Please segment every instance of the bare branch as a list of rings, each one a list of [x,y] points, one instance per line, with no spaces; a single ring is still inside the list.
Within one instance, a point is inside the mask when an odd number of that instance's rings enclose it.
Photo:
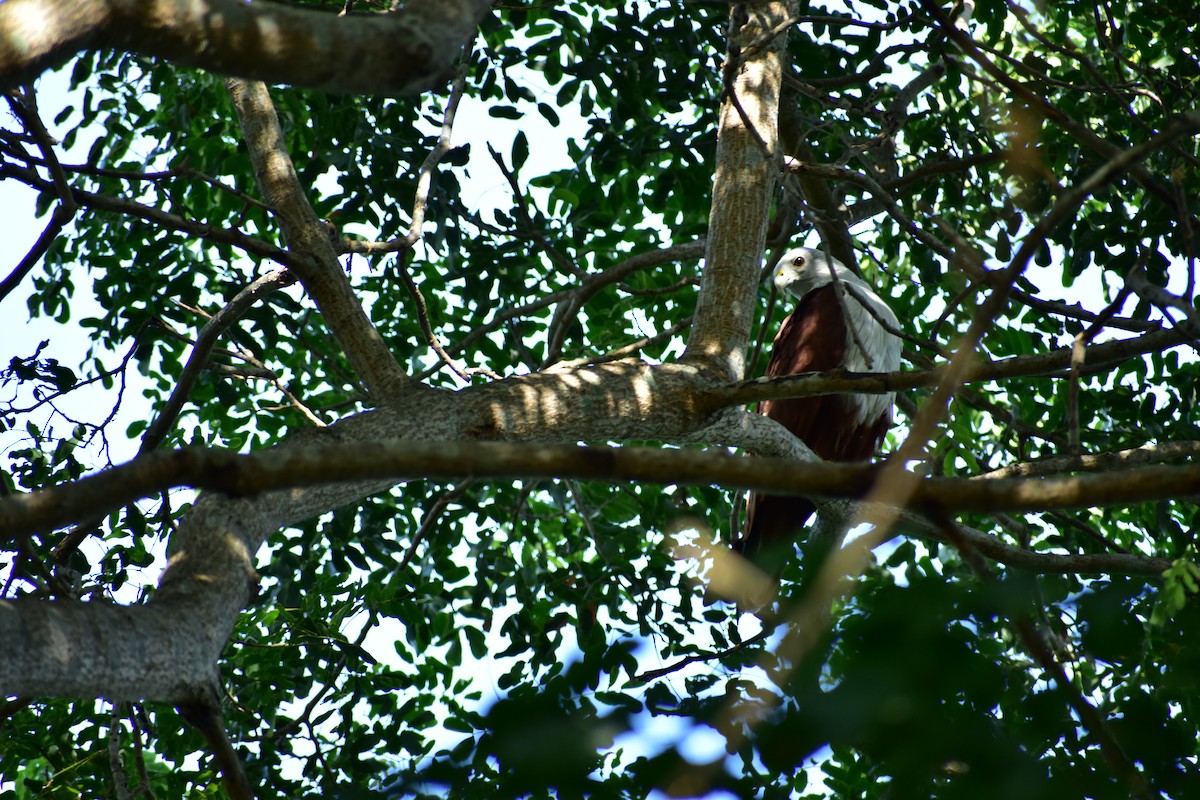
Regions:
[[[704,402],[720,405],[742,404],[761,400],[850,393],[877,394],[937,385],[942,379],[948,366],[944,364],[930,369],[878,374],[841,372],[831,373],[810,373],[774,378],[761,378],[702,390]],[[965,383],[1059,374],[1070,367],[1073,347],[1031,355],[991,361],[979,359],[968,365],[961,373],[961,380]],[[1192,339],[1186,332],[1175,330],[1158,330],[1139,337],[1111,341],[1089,348],[1089,368],[1093,372],[1135,357],[1189,343]]]
[[[201,330],[185,365],[167,402],[144,434],[138,453],[145,453],[157,447],[163,440],[172,426],[208,360],[209,356],[219,337],[258,301],[277,290],[293,283],[295,279],[287,270],[277,270],[257,279],[233,298],[228,304],[209,320]]]
[[[1145,276],[1142,270],[1145,261],[1141,260],[1125,278],[1126,286],[1141,297],[1161,307],[1176,309],[1184,315],[1175,325],[1193,339],[1200,339],[1200,316],[1192,301],[1175,295],[1162,288],[1151,283]]]
[[[186,486],[242,497],[296,487],[392,479],[486,477],[534,479],[553,477],[623,482],[636,481],[671,484],[723,485],[732,488],[830,498],[864,498],[881,470],[869,464],[804,463],[783,459],[636,447],[586,447],[499,442],[355,441],[240,454],[202,448],[152,452],[106,471],[66,485],[0,499],[0,528],[9,537],[46,531],[67,523],[82,513],[100,513],[167,489]],[[1108,473],[1061,478],[1003,479],[920,478],[910,473],[910,507],[973,512],[1116,506],[1193,494],[1200,491],[1200,463],[1171,466],[1146,466]]]
[[[54,144],[39,116],[32,87],[18,95],[8,96],[9,105],[38,145],[49,168],[55,193],[59,199],[49,222],[33,246],[16,267],[0,283],[0,303],[9,295],[41,259],[66,225],[75,217],[78,207],[63,169],[54,152]]]
[[[496,313],[492,319],[476,328],[446,349],[450,356],[457,356],[482,337],[500,328],[513,319],[532,314],[556,303],[571,302],[583,304],[607,285],[621,281],[635,272],[673,262],[697,258],[704,254],[705,240],[698,240],[661,249],[648,251],[630,256],[602,271],[587,277],[579,287],[562,290]],[[416,380],[424,380],[440,367],[435,367],[419,374]]]
[[[700,241],[674,246],[655,251],[649,251],[631,256],[598,273],[584,276],[578,288],[565,293],[559,301],[549,327],[547,354],[542,366],[548,366],[556,361],[559,356],[567,328],[591,298],[607,286],[621,281],[636,271],[664,264],[698,257],[703,254],[705,243]]]
[[[538,246],[557,267],[566,274],[582,278],[585,272],[551,244],[529,213],[526,197],[520,186],[515,172],[507,166],[503,158],[489,143],[488,150],[493,161],[506,179],[513,193],[515,209],[523,224],[525,236],[537,244]]]
[[[1076,336],[1072,348],[1067,402],[1068,430],[1068,439],[1071,452],[1078,456],[1081,452],[1080,427],[1078,404],[1081,374],[1086,356],[1086,349],[1094,338],[1124,304],[1131,290],[1127,284],[1089,327]],[[1150,251],[1145,251],[1133,271],[1139,270],[1148,256]]]
[[[466,77],[470,64],[471,52],[467,51],[454,78],[444,112],[442,126],[437,143],[422,163],[418,171],[417,187],[414,196],[409,230],[404,238],[385,242],[368,242],[354,241],[350,249],[354,252],[372,255],[409,250],[422,238],[424,223],[437,165],[451,148],[453,126],[465,87]]]
[[[286,251],[266,242],[233,229],[218,227],[140,204],[125,198],[93,193],[73,188],[71,192],[76,203],[82,207],[129,216],[141,220],[158,228],[184,233],[207,241],[230,245],[257,257],[273,261],[287,267],[293,260]],[[0,164],[0,177],[12,177],[33,188],[45,192],[53,191],[53,183],[44,180],[33,170]]]
[[[1159,444],[1149,444],[1125,450],[1090,454],[1061,456],[1014,464],[976,475],[971,479],[984,480],[1057,474],[1068,472],[1094,472],[1127,468],[1138,464],[1157,463],[1179,459],[1200,459],[1200,441],[1173,441]]]
[[[720,660],[765,640],[775,631],[775,627],[765,626],[760,632],[736,644],[724,649],[710,652],[698,652],[680,659],[664,667],[645,671],[634,676],[634,680],[639,683],[647,683],[677,672],[693,664]]]
[[[427,510],[417,531],[410,537],[409,546],[394,570],[398,573],[402,573],[408,566],[416,555],[418,547],[429,535],[449,504],[459,499],[476,482],[472,477],[459,482],[449,490],[443,493]]]
[[[558,363],[549,368],[552,370],[569,369],[616,360],[631,356],[645,349],[669,340],[692,324],[692,318],[688,317],[656,335],[636,340],[622,347],[601,355],[580,358]]]
[[[937,253],[948,259],[953,258],[954,252],[949,246],[918,226],[901,208],[897,200],[877,182],[864,174],[845,168],[805,162],[788,157],[785,161],[786,168],[797,174],[808,174],[829,179],[844,180],[858,185],[870,192],[875,199],[882,203],[886,211],[900,226],[904,231],[918,239]]]
[[[418,322],[427,343],[434,351],[442,363],[447,366],[465,383],[470,383],[470,377],[462,367],[457,364],[447,352],[433,330],[429,319],[428,308],[424,296],[407,267],[409,251],[405,250],[399,254],[396,260],[396,270],[415,304]]]
[[[308,201],[286,148],[275,107],[264,84],[231,79],[227,85],[247,143],[257,182],[267,203],[273,210],[293,258],[289,265],[315,302],[350,361],[379,404],[393,403],[417,386],[403,371],[384,340],[371,322],[349,283],[333,250],[328,228],[316,215]]]

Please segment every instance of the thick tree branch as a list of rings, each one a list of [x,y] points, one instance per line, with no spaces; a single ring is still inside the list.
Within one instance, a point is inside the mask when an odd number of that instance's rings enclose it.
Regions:
[[[726,89],[721,111],[705,267],[693,327],[684,357],[714,366],[721,376],[735,379],[744,376],[746,351],[757,292],[757,276],[766,238],[767,220],[779,170],[778,107],[783,70],[783,47],[786,37],[786,21],[794,16],[795,4],[786,1],[755,4],[734,4],[730,11],[730,40],[724,67]],[[781,31],[766,44],[759,44],[765,31]],[[742,52],[754,44],[753,52]]]
[[[211,496],[193,506],[172,541],[171,558],[157,593],[143,606],[127,607],[96,601],[86,603],[34,600],[0,601],[0,638],[21,657],[0,659],[0,691],[6,695],[105,698],[113,702],[144,699],[183,705],[197,704],[212,707],[219,703],[217,661],[240,611],[251,596],[257,579],[252,566],[253,554],[280,522],[270,513],[279,507],[268,498],[236,502]]]
[[[75,0],[67,4],[56,0],[10,0],[0,4],[0,88],[9,89],[30,81],[40,73],[63,63],[79,51],[108,48],[155,57],[224,75],[350,94],[413,95],[441,85],[449,78],[451,66],[492,4],[490,0],[411,0],[396,13],[339,16],[329,11],[270,3],[246,3],[239,0]]]
[[[0,499],[0,529],[10,536],[40,533],[68,523],[81,513],[112,510],[161,490],[187,486],[239,497],[323,484],[426,478],[563,478],[696,485],[715,485],[780,494],[799,494],[830,498],[861,498],[872,488],[880,468],[856,463],[799,463],[788,459],[739,457],[726,454],[633,447],[619,448],[501,442],[350,441],[242,454],[199,448],[149,453],[125,464],[66,485]],[[1200,463],[1172,466],[1149,466],[1104,473],[1058,478],[963,479],[914,477],[909,506],[954,512],[1027,511],[1066,508],[1117,506],[1200,493]]]
[[[247,143],[257,182],[268,205],[274,212],[293,258],[288,263],[312,298],[352,364],[378,404],[394,403],[418,386],[409,379],[368,317],[340,266],[330,240],[328,228],[315,214],[305,194],[286,148],[274,105],[264,84],[231,79],[228,88]]]

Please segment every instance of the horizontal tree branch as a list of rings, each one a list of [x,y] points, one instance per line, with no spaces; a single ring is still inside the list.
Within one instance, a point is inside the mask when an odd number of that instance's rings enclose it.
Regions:
[[[990,560],[1033,572],[1059,574],[1116,574],[1158,577],[1171,566],[1171,560],[1124,553],[1047,553],[1008,544],[998,537],[960,524],[958,528],[961,538]],[[907,519],[902,519],[897,526],[900,532],[918,535],[951,545],[955,545],[937,525],[922,519],[919,525],[911,525]]]
[[[109,512],[153,493],[185,485],[240,498],[283,489],[368,480],[432,478],[563,478],[720,486],[782,494],[800,494],[830,498],[861,498],[873,487],[879,468],[870,464],[800,463],[789,459],[742,457],[719,453],[634,447],[606,447],[495,442],[368,441],[324,444],[317,435],[307,445],[244,455],[202,448],[155,452],[69,484],[0,499],[0,527],[6,538],[52,530],[85,515]],[[910,505],[914,510],[936,509],[940,512],[1038,511],[1061,508],[1118,506],[1200,493],[1200,464],[1151,466],[1098,474],[1055,478],[975,479],[919,478]]]
[[[717,406],[749,403],[763,400],[849,393],[877,394],[939,385],[946,367],[942,365],[931,369],[878,374],[841,372],[807,373],[779,378],[763,378],[702,390],[703,402]],[[1046,375],[1069,369],[1072,349],[1068,347],[1044,353],[990,361],[981,359],[967,368],[964,377],[965,382],[979,382]],[[1187,331],[1178,328],[1156,330],[1141,336],[1106,342],[1086,349],[1088,371],[1146,354],[1193,342]]]
[[[121,197],[94,193],[72,187],[71,192],[74,202],[79,206],[94,210],[126,215],[163,229],[180,232],[209,242],[229,245],[240,249],[253,256],[273,261],[286,267],[293,260],[289,253],[265,241],[243,233],[239,230],[212,225],[187,218]],[[41,192],[54,193],[54,184],[44,179],[32,169],[7,164],[0,164],[0,179],[13,178]]]
[[[1158,444],[1149,444],[1125,450],[1091,454],[1059,456],[1012,464],[971,477],[975,480],[988,480],[1000,478],[1023,477],[1079,471],[1092,472],[1126,467],[1137,464],[1159,462],[1184,458],[1197,458],[1200,454],[1200,441],[1171,441]]]

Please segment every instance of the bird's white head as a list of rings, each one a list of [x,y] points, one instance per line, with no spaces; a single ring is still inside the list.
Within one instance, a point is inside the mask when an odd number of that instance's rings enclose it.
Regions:
[[[837,280],[860,286],[866,286],[862,279],[840,261],[812,248],[797,248],[788,252],[779,260],[774,271],[773,281],[778,290],[789,294],[798,299],[816,289],[833,282],[833,274],[837,275]]]

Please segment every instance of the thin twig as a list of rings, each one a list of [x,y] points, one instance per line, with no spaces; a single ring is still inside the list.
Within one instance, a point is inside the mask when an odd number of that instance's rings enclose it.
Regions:
[[[692,664],[713,661],[719,661],[750,646],[754,645],[768,638],[776,629],[772,626],[765,626],[762,630],[745,640],[722,650],[692,654],[664,667],[639,673],[631,679],[636,683],[646,683],[674,673]]]
[[[37,113],[35,97],[32,88],[26,88],[20,96],[9,95],[8,102],[15,115],[23,124],[43,153],[52,178],[54,193],[59,200],[48,223],[33,246],[15,268],[0,283],[0,303],[9,295],[42,258],[63,229],[76,216],[78,205],[62,167],[54,152],[54,143]]]
[[[570,369],[588,365],[599,364],[621,359],[670,339],[677,334],[691,326],[693,318],[689,316],[667,329],[653,336],[641,338],[622,347],[601,355],[579,358],[554,364],[549,369],[553,370]]]
[[[465,383],[471,383],[469,374],[451,358],[434,332],[429,318],[427,305],[423,294],[407,268],[408,260],[412,249],[421,238],[436,166],[450,149],[454,122],[464,91],[472,51],[468,48],[454,78],[444,114],[443,122],[437,143],[421,165],[411,213],[411,221],[407,235],[402,239],[366,247],[364,252],[373,253],[400,252],[395,264],[402,281],[416,305],[418,321],[426,341],[442,362]]]
[[[462,496],[476,482],[472,477],[459,482],[449,490],[443,493],[427,511],[420,526],[410,539],[409,545],[404,555],[395,568],[395,573],[402,573],[408,566],[415,556],[418,546],[425,540],[448,505]]]
[[[238,293],[229,303],[209,320],[200,331],[187,361],[177,380],[176,385],[162,410],[147,429],[138,452],[145,453],[159,446],[166,437],[188,398],[208,360],[216,342],[222,334],[260,300],[272,293],[295,282],[294,276],[285,269],[279,269],[260,277]]]
[[[772,281],[767,304],[762,316],[762,323],[759,327],[759,331],[747,363],[747,375],[757,375],[757,363],[761,355],[769,328],[768,324],[772,318],[779,294],[777,287]]]
[[[281,393],[288,402],[288,406],[300,413],[309,423],[316,427],[327,427],[327,423],[293,393],[283,382],[277,373],[271,369],[252,352],[243,348],[239,354],[241,358],[257,370],[258,374],[252,376],[267,380]],[[213,365],[213,371],[220,376],[223,365]]]
[[[918,239],[938,254],[949,260],[953,258],[954,252],[948,245],[918,226],[901,208],[897,199],[877,182],[868,176],[846,168],[805,162],[791,157],[785,157],[785,168],[797,174],[809,174],[833,180],[844,180],[864,188],[883,204],[885,211],[898,223],[902,230]]]
[[[581,278],[585,276],[585,271],[576,265],[567,257],[553,246],[542,232],[542,228],[534,222],[528,210],[526,197],[520,186],[515,172],[509,169],[503,158],[489,142],[488,150],[494,162],[509,184],[514,196],[514,207],[523,224],[527,235],[564,273]]]
[[[449,367],[454,374],[467,384],[471,382],[470,375],[451,357],[434,332],[430,322],[427,305],[423,294],[413,278],[407,267],[408,256],[410,251],[404,249],[396,258],[396,270],[414,302],[416,306],[418,322],[426,342],[445,366]]]
[[[1046,518],[1080,533],[1108,550],[1123,554],[1131,554],[1130,550],[1110,540],[1098,531],[1066,513],[1065,512],[1046,512]]]
[[[465,88],[465,84],[473,51],[469,44],[451,85],[451,90],[446,103],[442,126],[437,143],[427,156],[421,165],[411,215],[411,220],[408,233],[398,246],[403,249],[410,249],[420,240],[436,168],[446,153],[450,150],[454,123]]]
[[[576,295],[581,306],[604,287],[620,281],[635,272],[673,262],[703,257],[706,240],[699,239],[670,247],[638,253],[623,259],[605,270],[587,276],[578,287],[562,290],[495,313],[491,320],[478,326],[445,350],[452,356],[458,355],[480,338],[500,328],[513,319],[533,314],[549,306],[569,300]],[[438,366],[429,368],[416,376],[416,380],[423,381],[442,367]]]
[[[1111,303],[1103,309],[1092,324],[1076,336],[1073,343],[1068,384],[1067,411],[1068,425],[1068,440],[1071,453],[1078,456],[1082,450],[1078,401],[1081,373],[1084,363],[1086,349],[1106,324],[1125,303],[1132,290],[1128,281]],[[1150,251],[1146,249],[1130,272],[1138,272],[1148,260]]]
[[[592,520],[593,512],[588,507],[578,488],[578,481],[569,480],[565,482],[579,515],[582,520],[590,538],[602,553],[601,539]]]
[[[139,780],[139,784],[132,793],[132,797],[136,798],[144,795],[150,800],[154,800],[155,796],[152,790],[146,763],[142,733],[149,732],[149,724],[145,717],[144,710],[130,706],[128,716],[131,724],[132,738],[135,759]]]
[[[81,189],[71,188],[71,196],[76,204],[83,207],[127,216],[144,221],[157,228],[179,232],[217,243],[230,245],[256,257],[272,261],[286,267],[295,260],[288,252],[264,241],[243,233],[234,228],[204,223],[135,202],[126,198],[88,192]],[[5,176],[14,178],[36,190],[44,192],[51,191],[53,184],[44,180],[33,171],[9,166],[4,172]]]
[[[278,742],[289,736],[302,724],[308,721],[316,707],[335,687],[340,676],[348,664],[351,654],[359,651],[369,633],[379,622],[379,612],[371,608],[364,624],[354,642],[355,648],[342,648],[342,655],[324,680],[320,689],[309,699],[301,713],[287,723],[279,727],[268,737],[271,741]]]
[[[1121,469],[1140,464],[1157,463],[1179,459],[1200,459],[1200,441],[1173,441],[1159,444],[1149,444],[1129,449],[1088,454],[1060,456],[1013,464],[969,477],[974,480],[988,480],[1058,474],[1070,472],[1097,472],[1115,469]]]
[[[653,296],[657,296],[674,293],[686,287],[698,285],[699,281],[692,277],[686,276],[667,286],[646,288],[634,288],[622,282],[618,287],[620,291],[630,295],[642,297]]]

